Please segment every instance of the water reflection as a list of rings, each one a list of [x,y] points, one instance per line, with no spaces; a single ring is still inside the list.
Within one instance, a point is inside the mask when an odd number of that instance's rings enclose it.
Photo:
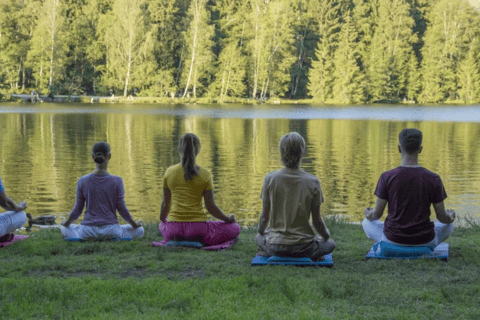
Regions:
[[[10,106],[0,108],[0,149],[1,159],[0,174],[9,195],[16,200],[26,199],[29,203],[29,211],[34,216],[53,213],[60,217],[67,215],[73,206],[77,178],[94,170],[89,150],[95,141],[104,140],[109,141],[113,153],[109,168],[112,174],[120,175],[124,179],[127,204],[133,215],[148,221],[157,221],[162,193],[163,174],[167,167],[180,161],[177,147],[180,136],[186,132],[193,132],[199,136],[203,147],[197,162],[211,170],[214,178],[216,200],[226,213],[235,213],[243,226],[256,224],[261,207],[260,191],[265,173],[281,168],[277,147],[280,137],[288,131],[298,131],[306,138],[307,150],[303,165],[305,170],[320,177],[326,201],[322,209],[323,214],[345,215],[350,221],[360,221],[365,207],[374,203],[373,192],[380,173],[398,165],[400,160],[397,148],[397,135],[405,127],[416,127],[424,132],[424,149],[420,158],[421,164],[441,175],[448,193],[447,206],[457,210],[459,215],[480,217],[478,205],[480,198],[479,142],[480,124],[471,122],[426,122],[324,119],[288,119],[280,117],[229,117],[230,112],[256,112],[252,106],[238,110],[233,107],[226,107],[227,116],[221,117],[223,109],[208,107],[207,110],[218,109],[217,116],[208,116],[209,112],[189,112],[202,107],[196,106],[168,106],[162,109],[156,106],[107,106],[77,107],[73,113],[69,107],[56,104],[16,109]],[[284,112],[297,112],[294,109],[283,108]]]

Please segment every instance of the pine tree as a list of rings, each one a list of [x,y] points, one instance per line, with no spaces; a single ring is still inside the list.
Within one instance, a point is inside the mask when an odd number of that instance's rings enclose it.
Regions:
[[[480,101],[480,66],[479,62],[480,56],[480,47],[479,42],[476,37],[470,45],[469,51],[464,59],[460,63],[458,73],[457,73],[459,90],[458,91],[459,97],[462,102],[471,104],[476,103]]]
[[[218,97],[220,101],[224,101],[228,97],[239,97],[247,95],[245,82],[247,62],[244,43],[245,33],[245,4],[237,0],[219,0],[214,9],[218,16],[216,23],[216,37],[217,47],[220,51],[216,66],[215,81],[209,86],[210,95]]]
[[[308,89],[310,94],[315,101],[322,103],[332,99],[332,93],[335,69],[333,61],[335,52],[337,45],[338,30],[340,29],[339,14],[337,6],[335,1],[330,0],[328,1],[322,1],[317,5],[318,15],[318,29],[320,37],[315,52],[316,59],[312,62],[312,66],[309,72]]]
[[[385,0],[378,3],[378,24],[370,46],[370,54],[368,66],[369,94],[375,99],[397,99],[404,95],[406,90],[407,74],[406,75],[407,66],[410,56],[413,51],[413,45],[416,41],[413,31],[414,20],[410,15],[411,8],[408,3],[403,0]]]
[[[169,96],[175,93],[178,89],[178,85],[175,80],[177,71],[176,67],[179,63],[183,41],[181,33],[182,31],[182,17],[178,1],[163,0],[148,1],[149,11],[151,12],[152,28],[152,33],[155,38],[154,44],[155,68],[156,70],[152,78],[150,79],[152,83],[150,89],[144,91],[154,96]]]
[[[470,15],[472,9],[466,2],[459,0],[439,0],[431,9],[428,14],[428,24],[424,39],[424,45],[422,49],[423,60],[421,73],[423,77],[422,84],[422,92],[420,96],[420,102],[442,102],[446,100],[452,100],[456,99],[458,94],[457,78],[456,74],[459,60],[468,50],[468,40],[463,36],[469,32],[470,24]]]
[[[364,81],[364,77],[358,64],[359,56],[358,52],[356,50],[356,42],[358,35],[349,12],[345,12],[344,21],[345,21],[340,30],[338,47],[334,54],[335,72],[335,78],[333,86],[333,96],[334,102],[343,103],[359,103],[365,101],[365,95],[364,90],[365,86]]]

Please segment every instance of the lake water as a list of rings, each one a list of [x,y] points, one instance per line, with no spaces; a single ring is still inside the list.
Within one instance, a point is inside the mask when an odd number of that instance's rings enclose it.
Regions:
[[[95,142],[105,140],[111,144],[112,154],[109,171],[123,178],[126,191],[126,202],[134,218],[141,218],[147,222],[157,222],[162,195],[163,175],[166,169],[180,160],[177,148],[179,139],[186,131],[199,135],[202,147],[196,162],[212,171],[214,181],[216,202],[228,214],[234,212],[242,225],[256,225],[261,208],[260,192],[265,174],[281,168],[278,151],[278,140],[286,132],[297,131],[303,135],[308,146],[302,168],[320,178],[325,197],[322,215],[340,215],[353,223],[362,221],[364,208],[375,203],[374,189],[381,172],[400,165],[400,156],[397,149],[398,134],[403,128],[416,127],[424,132],[424,147],[419,163],[442,176],[448,195],[446,206],[456,210],[459,217],[480,218],[480,108],[447,106],[437,107],[400,106],[316,107],[301,105],[282,106],[204,105],[67,104],[15,105],[3,103],[0,107],[0,174],[8,195],[16,201],[27,200],[29,205],[28,211],[34,216],[53,214],[60,218],[67,216],[74,204],[76,183],[79,177],[92,171],[95,167],[89,152]]]

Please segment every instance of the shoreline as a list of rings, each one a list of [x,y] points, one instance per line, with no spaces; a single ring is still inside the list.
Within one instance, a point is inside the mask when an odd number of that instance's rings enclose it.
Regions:
[[[105,96],[90,96],[68,95],[56,95],[53,99],[46,95],[39,95],[41,101],[36,103],[46,102],[71,103],[124,103],[147,104],[153,103],[168,104],[196,103],[203,104],[244,104],[248,105],[261,104],[273,105],[290,104],[328,106],[348,106],[355,105],[359,106],[370,105],[413,105],[417,106],[438,105],[457,105],[462,106],[471,105],[470,103],[466,103],[457,100],[453,101],[447,101],[435,104],[410,101],[405,101],[397,99],[372,101],[358,104],[348,104],[332,102],[325,103],[321,103],[310,98],[299,99],[277,98],[262,99],[242,98],[235,98],[229,97],[225,99],[207,97],[195,98],[185,98],[177,97],[173,98],[167,97],[149,97],[115,96],[111,97]],[[32,103],[30,94],[8,94],[3,96],[0,102]]]

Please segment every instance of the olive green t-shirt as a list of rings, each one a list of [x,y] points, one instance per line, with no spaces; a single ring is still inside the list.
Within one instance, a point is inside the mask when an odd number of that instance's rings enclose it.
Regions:
[[[269,225],[266,237],[267,243],[291,245],[310,242],[314,240],[315,236],[314,230],[310,223],[312,208],[312,204],[320,205],[323,201],[323,196],[320,183],[317,177],[299,169],[284,168],[278,171],[272,172],[267,175],[264,180],[261,197],[264,203],[270,203]]]
[[[199,222],[208,220],[202,205],[203,192],[206,190],[213,190],[213,184],[211,174],[209,171],[199,166],[199,174],[193,177],[193,180],[187,181],[184,176],[184,170],[181,164],[177,164],[168,168],[164,175],[164,188],[168,188],[171,193],[171,204],[167,219],[170,222]]]

